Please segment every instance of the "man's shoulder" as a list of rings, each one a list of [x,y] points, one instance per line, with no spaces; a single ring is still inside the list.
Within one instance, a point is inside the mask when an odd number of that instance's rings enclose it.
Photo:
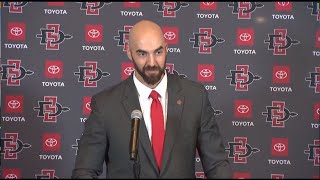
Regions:
[[[124,80],[114,85],[104,89],[98,92],[91,97],[96,100],[101,100],[106,101],[104,100],[111,99],[116,98],[116,99],[120,98],[124,88],[127,80]]]
[[[200,90],[201,90],[205,87],[200,83],[195,81],[187,78],[187,77],[180,76],[176,74],[169,74],[170,77],[169,78],[174,81],[180,83],[180,84],[184,89],[187,88],[192,88]]]

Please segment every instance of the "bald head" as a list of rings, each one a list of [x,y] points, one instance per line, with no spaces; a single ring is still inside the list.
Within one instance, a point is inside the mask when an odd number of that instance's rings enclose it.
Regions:
[[[147,20],[142,20],[135,24],[131,29],[129,33],[129,45],[130,49],[135,43],[143,43],[146,41],[157,41],[163,43],[165,42],[161,28],[159,25],[151,21]]]

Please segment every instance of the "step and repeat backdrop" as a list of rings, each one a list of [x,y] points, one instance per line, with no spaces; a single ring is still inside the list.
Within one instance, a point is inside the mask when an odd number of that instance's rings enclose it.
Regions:
[[[1,119],[1,152],[2,178],[70,178],[77,152],[78,142],[90,112],[90,102],[92,95],[127,78],[134,70],[133,64],[126,56],[128,33],[134,24],[143,19],[153,20],[160,25],[164,32],[164,36],[169,45],[167,60],[167,71],[204,84],[207,91],[224,139],[225,149],[234,171],[233,178],[320,178],[320,139],[319,134],[320,112],[320,2],[2,2],[1,15]],[[195,154],[195,177],[206,178],[201,165],[201,159]]]

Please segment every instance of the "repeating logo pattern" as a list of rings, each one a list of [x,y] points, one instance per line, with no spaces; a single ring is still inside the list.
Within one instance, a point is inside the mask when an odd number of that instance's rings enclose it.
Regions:
[[[129,45],[129,33],[136,22],[143,19],[153,20],[159,24],[164,34],[164,39],[168,45],[166,69],[168,74],[173,74],[201,83],[208,93],[215,121],[222,127],[221,132],[225,137],[225,151],[230,162],[236,169],[232,178],[282,178],[292,177],[292,173],[280,171],[283,166],[297,167],[303,163],[306,167],[298,173],[305,178],[319,178],[320,146],[318,135],[320,118],[320,103],[318,99],[320,91],[320,69],[318,60],[320,55],[320,2],[314,2],[137,2],[86,2],[0,2],[2,14],[2,52],[0,71],[2,96],[1,107],[2,131],[0,151],[2,160],[2,178],[12,179],[33,178],[39,179],[44,178],[69,178],[72,167],[59,166],[76,157],[82,130],[91,113],[91,99],[94,94],[115,84],[131,76],[135,69],[133,62],[128,60],[126,55]],[[200,157],[197,151],[195,178],[207,178],[201,167]],[[261,174],[254,172],[267,162],[268,174]],[[303,135],[297,144],[295,138],[297,128]],[[62,159],[67,154],[75,156]],[[303,157],[297,161],[297,156]]]

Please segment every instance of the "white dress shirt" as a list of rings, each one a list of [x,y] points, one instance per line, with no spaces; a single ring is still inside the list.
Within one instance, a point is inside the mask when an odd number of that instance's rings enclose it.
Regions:
[[[153,89],[150,88],[141,83],[135,76],[135,72],[134,70],[133,80],[138,92],[139,99],[140,105],[142,111],[143,117],[149,136],[150,142],[151,142],[152,129],[151,118],[151,106],[152,100],[151,96],[149,99],[149,96],[152,90],[154,90],[158,92],[160,101],[162,106],[164,118],[164,128],[166,128],[167,114],[167,104],[168,100],[167,89],[167,75],[166,71],[165,74],[160,83]]]

